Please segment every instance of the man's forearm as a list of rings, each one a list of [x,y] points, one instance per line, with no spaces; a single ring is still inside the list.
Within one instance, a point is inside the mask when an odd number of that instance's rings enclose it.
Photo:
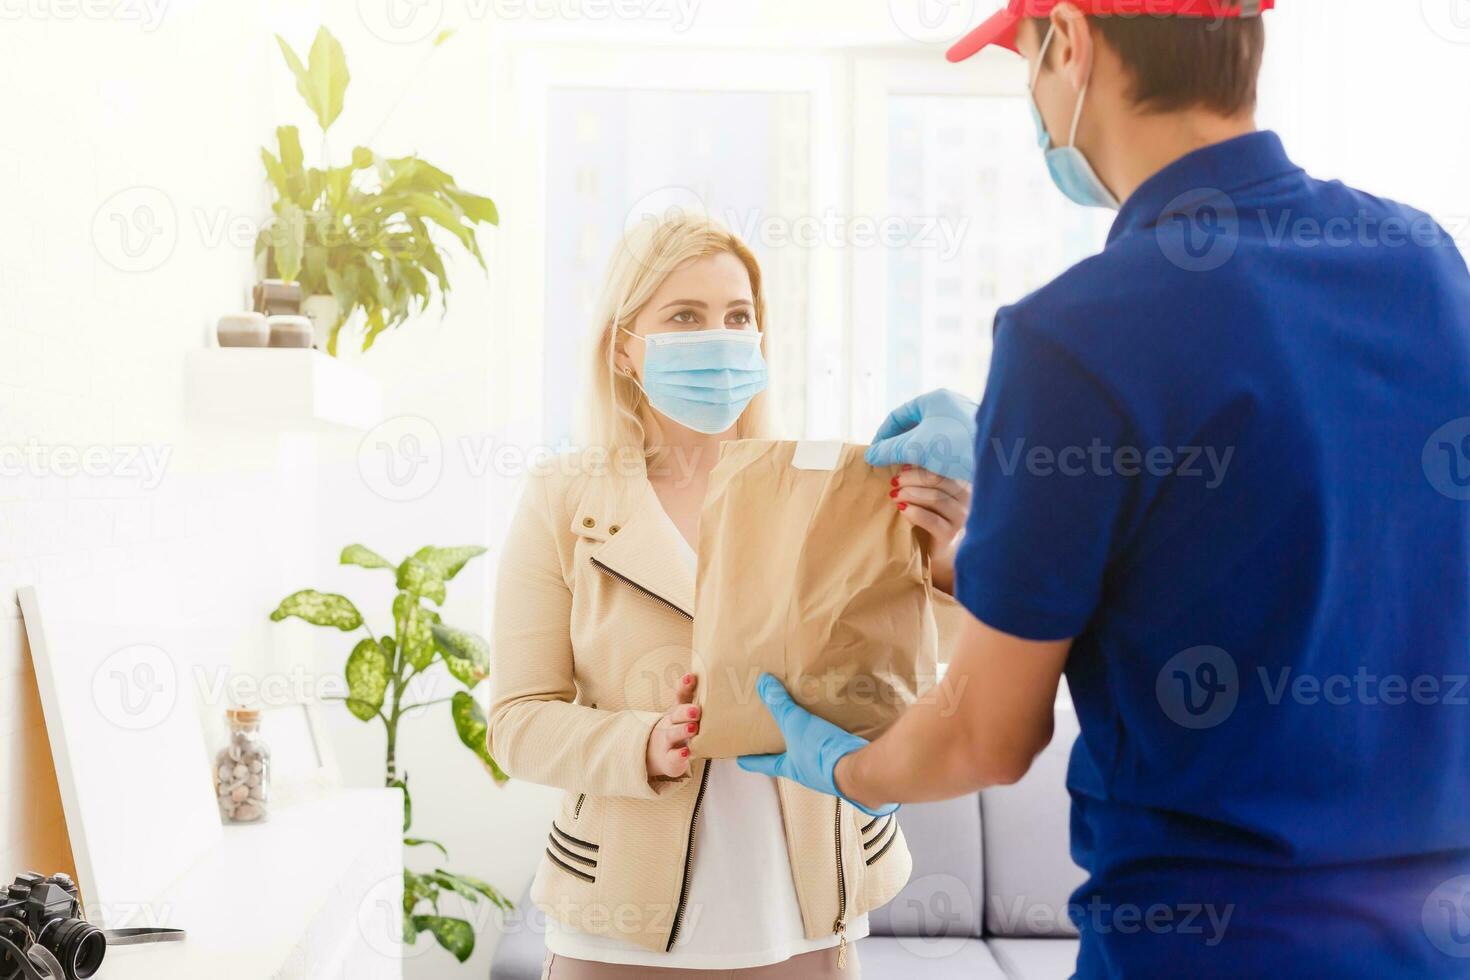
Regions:
[[[851,799],[873,808],[890,803],[914,803],[953,798],[988,786],[1014,782],[1022,776],[1034,753],[1022,746],[1035,744],[1041,733],[1032,733],[1022,740],[1000,739],[987,746],[974,744],[974,726],[964,718],[963,684],[946,688],[942,681],[925,699],[906,712],[887,733],[863,749],[841,759],[836,770],[837,787]]]
[[[930,801],[962,795],[988,786],[1013,783],[1024,775],[1037,753],[1051,740],[1056,691],[1071,641],[1037,642],[1006,636],[969,617],[946,674],[877,741],[840,759],[834,775],[837,788],[848,798],[874,809],[886,804]]]

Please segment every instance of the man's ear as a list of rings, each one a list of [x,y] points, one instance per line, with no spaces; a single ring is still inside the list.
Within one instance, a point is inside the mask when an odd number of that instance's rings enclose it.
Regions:
[[[1090,24],[1087,17],[1073,3],[1063,3],[1054,8],[1050,16],[1055,33],[1047,59],[1076,91],[1080,91],[1090,78],[1095,50]]]

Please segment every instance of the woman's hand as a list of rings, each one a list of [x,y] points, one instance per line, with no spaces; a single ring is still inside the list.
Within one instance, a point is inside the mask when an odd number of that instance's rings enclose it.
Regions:
[[[971,501],[971,484],[905,464],[900,474],[893,479],[890,496],[896,503],[903,517],[929,536],[931,545],[931,570],[934,586],[952,595],[954,575],[954,558],[969,512]]]
[[[675,705],[669,709],[650,731],[646,753],[647,772],[650,780],[662,778],[676,779],[687,775],[690,769],[690,756],[689,741],[698,731],[701,709],[692,703],[697,681],[693,674],[685,674],[678,685]]]

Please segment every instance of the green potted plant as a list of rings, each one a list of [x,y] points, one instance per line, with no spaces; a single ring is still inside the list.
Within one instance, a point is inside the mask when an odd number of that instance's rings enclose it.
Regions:
[[[308,589],[289,594],[269,616],[273,622],[295,617],[317,626],[365,634],[350,651],[345,664],[347,695],[339,698],[352,715],[365,722],[380,721],[386,732],[385,785],[404,792],[404,845],[409,848],[434,848],[447,860],[448,851],[437,841],[407,835],[414,821],[408,774],[399,768],[397,758],[401,722],[407,712],[445,703],[460,741],[476,757],[497,786],[509,780],[488,752],[488,723],[472,692],[488,677],[489,645],[478,635],[443,624],[438,612],[423,602],[442,607],[449,582],[471,560],[486,551],[480,547],[424,547],[396,565],[362,545],[354,544],[341,551],[340,564],[387,571],[394,576],[397,592],[392,604],[393,633],[374,633],[356,606],[345,596]],[[476,906],[484,900],[508,912],[514,906],[497,888],[478,878],[438,867],[426,872],[404,869],[403,939],[412,945],[420,933],[429,932],[462,963],[474,952],[475,932],[469,921],[440,914],[440,897],[451,891]],[[439,661],[462,689],[445,698],[407,703],[414,679]]]
[[[498,225],[498,212],[492,199],[464,190],[450,174],[415,155],[387,158],[362,145],[353,149],[350,162],[335,167],[325,163],[326,134],[341,113],[350,77],[343,48],[329,31],[321,27],[304,62],[279,35],[278,45],[321,132],[323,166],[307,166],[297,126],[278,127],[275,150],[262,148],[262,159],[274,194],[273,217],[257,237],[256,254],[265,261],[266,277],[301,283],[305,311],[316,320],[320,346],[335,356],[341,331],[350,324],[361,333],[361,347],[365,352],[384,331],[394,329],[428,308],[435,295],[444,311],[451,288],[440,239],[452,239],[486,269],[476,235],[479,225]],[[443,31],[434,42],[436,48],[451,35]]]

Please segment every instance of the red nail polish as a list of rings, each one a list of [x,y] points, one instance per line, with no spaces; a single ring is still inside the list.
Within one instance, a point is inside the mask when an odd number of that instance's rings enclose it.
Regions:
[[[912,466],[909,464],[903,464],[901,468],[904,472],[911,470]]]
[[[894,490],[890,492],[890,498],[897,498],[899,492],[898,490]]]
[[[681,757],[686,758],[689,756],[690,752],[689,748],[683,748],[680,753]]]
[[[692,679],[692,674],[686,674],[682,679],[682,684],[687,684],[691,683]]]
[[[891,481],[891,486],[898,487],[900,482],[898,477],[894,477]]]
[[[907,506],[908,506],[906,502],[900,502],[897,508],[901,511],[906,510]]]
[[[698,726],[694,724],[689,724],[687,727],[688,732],[692,734],[696,732]]]

